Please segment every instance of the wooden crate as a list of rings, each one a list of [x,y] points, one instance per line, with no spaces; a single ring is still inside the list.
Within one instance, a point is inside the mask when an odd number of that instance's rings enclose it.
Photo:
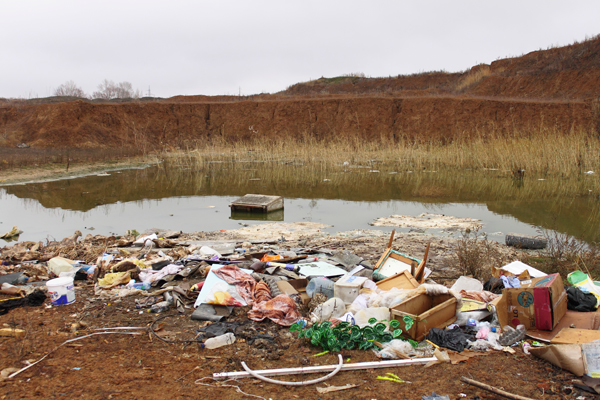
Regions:
[[[423,340],[431,328],[444,328],[456,320],[456,311],[457,301],[455,297],[449,294],[431,296],[423,293],[405,300],[391,309],[390,308],[391,318],[400,321],[400,328],[403,329],[403,334],[417,341]],[[414,321],[412,327],[406,331],[403,316],[410,316]]]
[[[255,194],[246,194],[246,195],[238,199],[230,204],[231,210],[234,211],[259,212],[268,212],[283,209],[284,205],[284,199],[280,196],[274,196]]]
[[[384,290],[390,290],[391,288],[408,289],[414,289],[420,285],[409,272],[406,270],[395,275],[380,281],[376,284],[379,289]]]

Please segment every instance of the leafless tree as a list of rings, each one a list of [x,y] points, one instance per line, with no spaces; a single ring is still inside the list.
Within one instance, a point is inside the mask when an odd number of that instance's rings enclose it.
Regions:
[[[87,96],[81,88],[76,85],[74,81],[71,80],[57,87],[54,91],[54,96],[71,96],[75,97],[86,98]]]
[[[106,79],[98,86],[98,90],[93,93],[92,97],[98,99],[103,99],[108,100],[116,98],[137,98],[141,97],[140,90],[134,90],[130,82],[123,82],[116,84],[112,81]]]

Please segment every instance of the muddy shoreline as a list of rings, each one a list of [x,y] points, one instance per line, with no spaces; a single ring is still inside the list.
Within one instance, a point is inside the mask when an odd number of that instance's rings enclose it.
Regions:
[[[121,170],[141,168],[145,168],[156,165],[158,161],[151,161],[146,158],[137,157],[124,160],[116,160],[108,162],[93,162],[69,165],[68,171],[66,164],[47,164],[39,166],[31,166],[19,168],[12,168],[0,171],[0,187],[21,184],[35,183],[59,180],[64,179],[72,179],[100,173]]]

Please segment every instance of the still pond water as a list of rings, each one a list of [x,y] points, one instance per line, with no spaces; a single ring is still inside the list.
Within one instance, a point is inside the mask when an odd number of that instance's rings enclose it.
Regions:
[[[370,168],[318,168],[287,164],[272,167],[257,163],[222,163],[214,162],[197,169],[163,166],[110,172],[103,174],[56,181],[0,187],[0,234],[9,231],[13,225],[24,231],[19,240],[61,239],[79,230],[86,234],[123,234],[130,228],[140,232],[153,227],[187,232],[237,229],[242,224],[256,224],[266,222],[255,215],[232,215],[228,204],[245,194],[254,193],[284,196],[285,208],[283,212],[269,214],[267,219],[288,222],[312,221],[332,225],[326,232],[334,233],[360,229],[377,229],[389,231],[393,228],[377,228],[369,225],[374,219],[395,214],[418,216],[423,212],[481,219],[484,230],[492,240],[503,241],[506,233],[536,234],[542,229],[552,229],[590,242],[598,239],[599,207],[596,176],[586,176],[571,180],[526,178],[518,181],[498,171],[381,171]],[[427,229],[426,233],[447,235],[451,233]]]

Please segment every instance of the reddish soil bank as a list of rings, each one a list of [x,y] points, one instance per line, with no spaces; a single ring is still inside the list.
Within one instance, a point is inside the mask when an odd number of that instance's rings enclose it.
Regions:
[[[344,77],[324,78],[294,85],[280,93],[244,97],[228,96],[178,96],[168,99],[142,99],[138,101],[105,103],[71,98],[55,98],[0,102],[0,147],[25,143],[36,148],[118,148],[129,147],[146,150],[167,146],[187,146],[213,139],[236,141],[262,137],[273,139],[310,138],[324,139],[350,137],[371,140],[381,137],[421,141],[438,140],[443,142],[460,137],[484,137],[488,135],[524,135],[539,131],[555,131],[567,134],[573,130],[598,131],[600,126],[600,37],[564,47],[530,53],[521,57],[498,60],[489,65],[479,65],[463,73],[438,72],[383,78]]]

